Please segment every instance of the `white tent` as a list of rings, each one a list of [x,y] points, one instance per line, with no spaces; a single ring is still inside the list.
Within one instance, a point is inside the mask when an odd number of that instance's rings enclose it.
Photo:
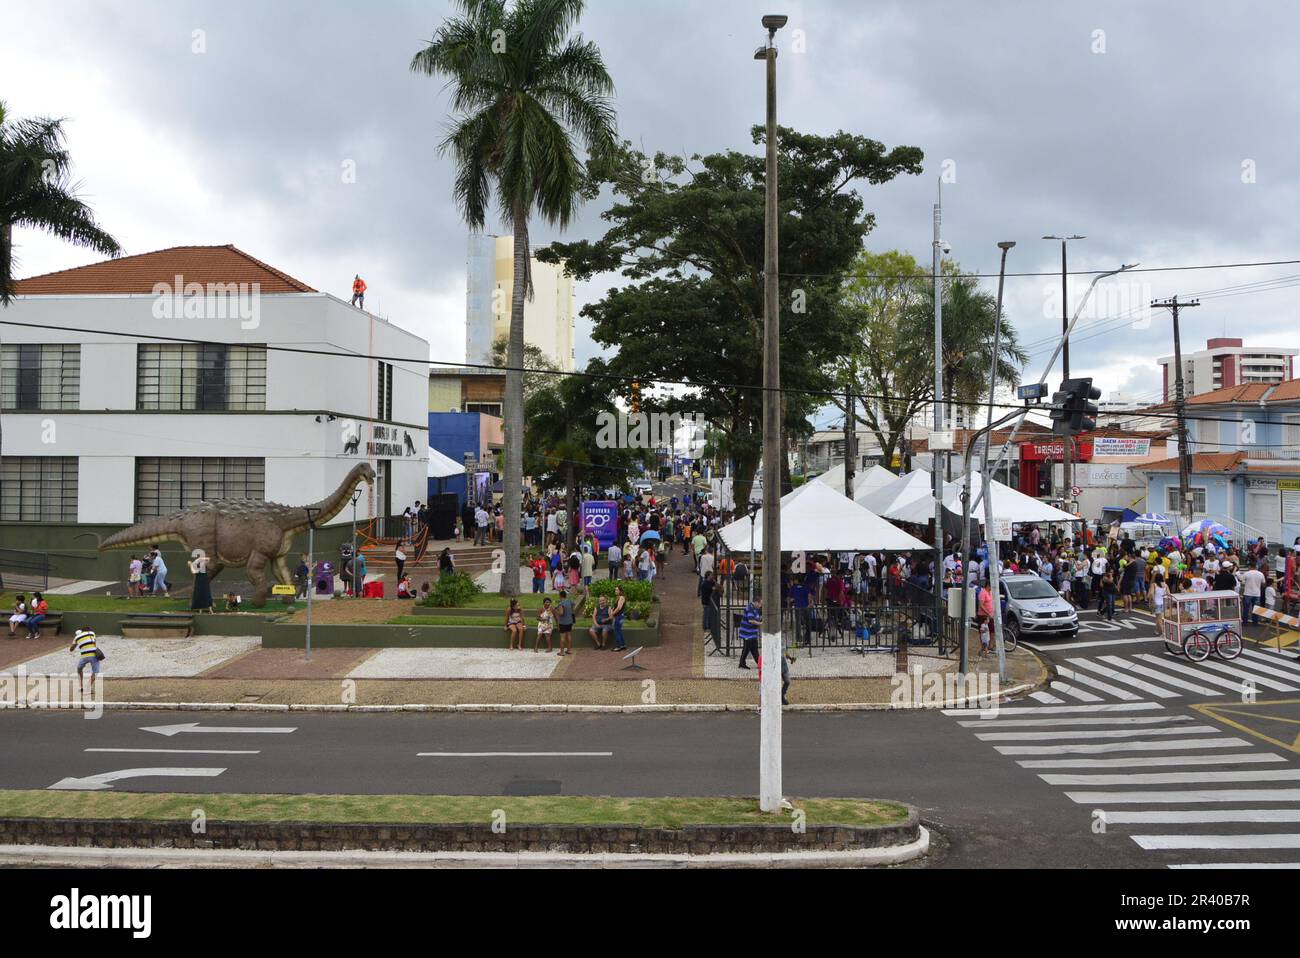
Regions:
[[[466,472],[464,465],[456,462],[433,448],[428,449],[428,465],[427,478],[444,478],[456,475],[462,475]]]
[[[783,551],[851,551],[871,549],[899,550],[930,549],[927,544],[902,531],[823,483],[808,482],[781,499],[781,547]],[[761,509],[752,525],[747,515],[723,528],[720,534],[727,547],[734,551],[750,551],[752,527],[755,550],[761,550],[763,514]]]
[[[992,502],[992,513],[995,518],[1018,523],[1039,522],[1064,522],[1077,521],[1076,517],[1022,493],[994,479],[989,485]],[[889,512],[889,519],[923,525],[934,518],[934,499],[926,495]],[[962,511],[962,480],[955,480],[944,485],[944,508],[960,518]],[[976,507],[976,499],[982,484],[982,474],[972,473],[971,502],[972,516],[983,524],[985,511],[982,500]]]
[[[927,500],[933,513],[932,473],[923,469],[918,469],[910,473],[896,477],[884,486],[855,498],[858,503],[870,511],[888,518],[896,518],[895,513],[919,499]]]
[[[855,473],[853,487],[855,500],[898,479],[895,474],[878,465],[873,465],[863,471]],[[838,492],[843,493],[845,484],[845,466],[840,464],[813,479],[826,485]]]

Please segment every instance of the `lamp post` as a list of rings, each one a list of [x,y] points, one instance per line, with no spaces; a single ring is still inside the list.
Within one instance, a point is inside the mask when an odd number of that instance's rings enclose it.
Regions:
[[[756,518],[759,511],[762,507],[761,503],[751,500],[748,504],[748,513],[751,523],[751,551],[748,581],[748,602],[752,603],[754,595],[755,562],[756,558],[755,539]]]
[[[765,15],[761,21],[768,34],[766,46],[758,48],[753,58],[766,62],[766,136],[764,302],[763,494],[764,544],[763,620],[761,630],[761,653],[766,665],[761,677],[760,756],[760,810],[771,813],[780,811],[783,800],[782,774],[781,667],[782,646],[780,592],[780,526],[779,503],[781,477],[780,458],[783,454],[781,439],[778,240],[778,171],[775,33],[788,22],[786,15]]]
[[[357,548],[356,538],[357,512],[357,508],[359,500],[363,493],[362,487],[358,486],[354,491],[351,498],[352,510],[352,523],[351,548],[354,564]]]
[[[1063,343],[1062,348],[1062,380],[1070,379],[1070,363],[1068,333],[1071,324],[1068,312],[1067,245],[1069,241],[1086,239],[1086,236],[1074,234],[1069,236],[1045,235],[1043,239],[1061,242],[1062,316]],[[1073,479],[1072,451],[1073,437],[1063,437],[1062,474],[1063,497],[1068,503],[1073,504],[1072,488],[1074,484]]]
[[[305,511],[309,530],[308,565],[314,580],[314,537],[315,523],[322,510],[314,507],[305,507]],[[307,600],[306,642],[305,655],[306,661],[311,661],[312,600],[315,589],[315,584],[313,580],[309,585]]]

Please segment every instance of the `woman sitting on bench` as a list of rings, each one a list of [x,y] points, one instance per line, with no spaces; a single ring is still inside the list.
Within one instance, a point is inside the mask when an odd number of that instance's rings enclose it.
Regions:
[[[33,639],[39,638],[40,626],[49,610],[48,605],[40,592],[33,594],[32,600],[29,607],[29,613],[26,622],[28,633],[28,638]]]

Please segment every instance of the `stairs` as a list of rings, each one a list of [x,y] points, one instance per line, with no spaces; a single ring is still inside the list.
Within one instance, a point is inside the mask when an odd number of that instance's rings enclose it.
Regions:
[[[443,542],[430,542],[425,554],[418,563],[414,561],[409,549],[405,569],[417,588],[424,581],[433,581],[439,574],[439,557],[443,549],[450,545],[457,570],[475,576],[492,568],[494,552],[499,546],[468,546]],[[392,543],[380,543],[365,544],[360,549],[366,560],[368,571],[371,576],[383,576],[385,581],[396,582],[396,570]]]

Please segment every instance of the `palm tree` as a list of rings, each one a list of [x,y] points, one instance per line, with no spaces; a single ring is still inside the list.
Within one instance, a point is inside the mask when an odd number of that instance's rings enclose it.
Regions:
[[[14,278],[13,227],[26,227],[46,231],[75,245],[90,248],[109,256],[118,256],[122,250],[116,240],[96,224],[93,213],[75,194],[76,186],[69,182],[71,160],[65,145],[61,119],[37,118],[8,121],[4,102],[0,102],[0,305],[9,306],[15,293]]]
[[[585,177],[578,155],[578,144],[593,156],[603,153],[614,144],[613,84],[596,45],[569,33],[584,9],[584,0],[519,0],[508,9],[505,0],[458,0],[463,15],[449,18],[411,62],[412,71],[448,78],[452,93],[453,124],[439,149],[454,156],[457,167],[453,194],[470,229],[483,229],[494,189],[502,220],[513,227],[514,273],[505,398],[504,541],[506,570],[518,569],[523,446],[524,299],[530,293],[529,216],[534,210],[546,223],[565,228],[584,194]],[[502,575],[501,594],[518,595],[518,576]]]

